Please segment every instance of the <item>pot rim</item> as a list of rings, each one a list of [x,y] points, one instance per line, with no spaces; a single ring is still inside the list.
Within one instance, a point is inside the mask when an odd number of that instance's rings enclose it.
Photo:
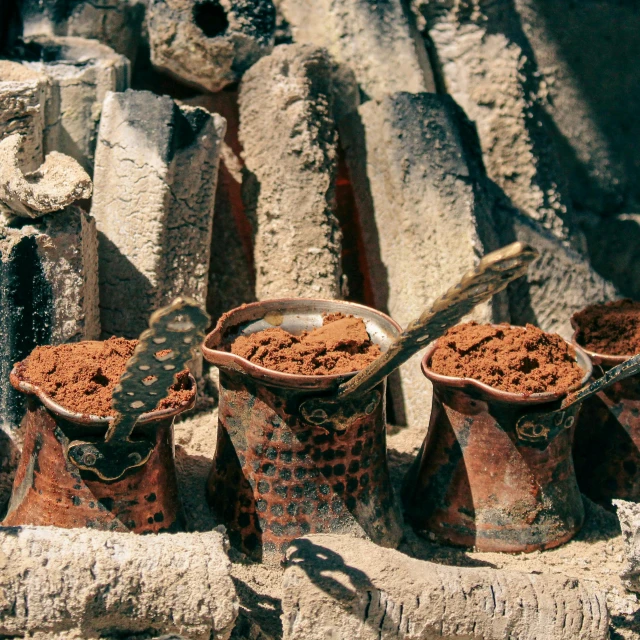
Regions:
[[[26,381],[21,378],[21,371],[24,366],[24,360],[15,364],[10,374],[10,382],[15,389],[28,395],[35,395],[47,409],[62,418],[74,423],[94,426],[107,425],[114,421],[115,416],[101,416],[85,413],[75,412],[67,409],[55,401],[43,390],[37,385]],[[146,424],[175,416],[194,407],[197,399],[197,384],[193,375],[189,372],[189,377],[194,393],[192,399],[180,407],[156,410],[142,414],[135,425]]]
[[[574,313],[570,318],[570,323],[574,331],[571,340],[572,344],[579,347],[587,354],[594,364],[618,365],[637,354],[619,355],[605,354],[589,350],[579,344],[577,338],[580,328],[575,318],[580,311]]]
[[[463,378],[441,375],[429,369],[430,360],[437,348],[437,340],[430,344],[421,362],[422,373],[435,384],[462,389],[470,387],[481,391],[488,399],[505,403],[525,405],[535,405],[547,403],[562,399],[570,393],[583,387],[591,378],[593,367],[591,360],[587,352],[578,345],[572,343],[562,338],[576,353],[576,362],[585,372],[580,382],[561,392],[543,392],[528,394],[503,391],[490,386],[478,380],[471,378]],[[500,326],[498,323],[490,326]],[[511,327],[517,325],[507,325]]]
[[[307,389],[329,389],[355,376],[359,370],[343,374],[313,375],[293,374],[280,372],[255,364],[240,356],[215,348],[222,344],[226,330],[241,323],[233,323],[233,318],[240,312],[246,311],[250,314],[254,310],[260,310],[262,319],[271,313],[302,306],[336,306],[335,312],[342,310],[365,320],[377,318],[396,334],[391,336],[392,340],[403,331],[400,325],[387,315],[371,307],[357,303],[340,300],[332,300],[320,298],[275,298],[241,305],[223,314],[218,321],[215,328],[207,335],[201,345],[202,353],[208,362],[222,368],[230,369],[247,374],[267,384],[280,387]],[[215,347],[209,346],[214,341]]]

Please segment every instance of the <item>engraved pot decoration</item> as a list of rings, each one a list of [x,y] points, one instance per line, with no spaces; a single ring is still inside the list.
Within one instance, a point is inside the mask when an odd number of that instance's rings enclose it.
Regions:
[[[362,318],[372,340],[384,351],[402,329],[386,315],[364,306],[347,302],[309,299],[279,299],[244,305],[225,314],[205,341],[203,351],[205,358],[220,369],[220,397],[216,454],[208,482],[209,501],[217,517],[228,529],[232,544],[256,560],[281,555],[294,538],[311,533],[342,533],[365,534],[378,544],[395,548],[401,539],[400,515],[393,499],[386,459],[385,380],[367,393],[345,402],[338,420],[326,420],[320,411],[305,412],[304,403],[312,398],[331,397],[338,385],[356,375],[294,375],[269,370],[231,353],[225,348],[240,334],[246,335],[276,326],[295,334],[321,326],[324,314],[339,312]]]
[[[617,382],[585,401],[577,423],[574,444],[574,460],[579,487],[584,494],[595,502],[607,508],[612,508],[612,499],[621,499],[640,502],[640,374]],[[593,380],[599,379],[613,367],[624,362],[634,354],[619,356],[591,352],[579,344],[579,328],[574,315],[570,321],[575,331],[572,340],[573,344],[584,350],[593,364]]]
[[[22,424],[24,443],[20,463],[15,476],[11,500],[3,526],[30,525],[53,526],[65,528],[89,527],[104,530],[141,533],[180,529],[182,522],[174,461],[173,422],[175,415],[193,407],[196,396],[195,380],[189,375],[187,388],[193,390],[193,400],[179,408],[152,411],[141,416],[133,432],[133,442],[147,441],[152,448],[151,455],[145,463],[128,470],[118,480],[108,481],[99,478],[94,472],[81,470],[68,459],[67,452],[70,444],[77,440],[101,443],[114,419],[69,411],[58,404],[40,388],[23,380],[24,362],[15,365],[10,377],[11,384],[18,390],[28,394],[27,411]]]
[[[429,428],[421,449],[405,480],[403,491],[405,515],[418,530],[428,532],[444,543],[475,548],[481,551],[526,552],[555,547],[569,540],[582,526],[584,515],[583,503],[576,480],[572,458],[572,443],[579,403],[574,404],[565,412],[551,414],[568,394],[540,393],[527,395],[500,391],[473,379],[449,377],[435,373],[429,367],[436,346],[435,342],[429,347],[422,361],[423,374],[433,383],[433,405]],[[576,359],[584,374],[581,387],[591,376],[591,364],[586,354],[576,347]]]

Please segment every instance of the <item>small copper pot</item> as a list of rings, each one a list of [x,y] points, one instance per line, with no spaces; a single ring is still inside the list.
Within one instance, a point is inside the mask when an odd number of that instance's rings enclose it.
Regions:
[[[575,417],[580,405],[574,405],[565,413],[564,423],[546,437],[531,440],[516,430],[518,418],[539,411],[543,413],[556,409],[566,394],[538,393],[529,395],[504,392],[472,379],[443,376],[430,370],[430,362],[436,348],[435,342],[428,349],[422,362],[423,374],[433,383],[433,405],[429,428],[421,449],[405,480],[403,494],[406,516],[417,529],[428,532],[441,542],[486,551],[511,552],[528,552],[555,547],[570,539],[582,527],[584,510],[574,471],[571,453]],[[584,373],[580,387],[591,376],[591,364],[585,353],[575,348],[577,361]]]
[[[585,401],[577,423],[574,444],[574,460],[579,487],[584,494],[595,502],[607,508],[612,509],[612,499],[640,501],[640,374],[619,381]],[[583,349],[593,364],[593,379],[597,380],[613,367],[622,363],[634,354],[617,356],[592,352],[578,344],[579,327],[573,315],[570,322],[575,331],[572,340],[573,344]]]
[[[23,377],[24,363],[17,363],[10,376],[10,381],[17,390],[28,394],[27,411],[22,424],[24,443],[20,462],[14,480],[12,495],[3,526],[36,525],[75,528],[83,527],[126,532],[143,533],[180,529],[182,522],[174,461],[173,422],[175,415],[193,407],[195,400],[195,380],[190,376],[190,385],[194,391],[193,400],[180,408],[154,411],[142,415],[134,430],[133,438],[148,438],[156,444],[150,458],[144,465],[127,471],[123,477],[113,482],[103,481],[90,471],[80,471],[66,456],[68,444],[77,438],[86,441],[103,439],[112,418],[71,412],[58,404],[40,388],[25,381]]]
[[[219,520],[227,526],[232,544],[254,559],[282,554],[292,539],[311,533],[364,533],[380,545],[396,547],[401,537],[400,515],[393,499],[386,459],[385,381],[346,408],[347,418],[341,428],[317,424],[317,417],[306,418],[301,406],[308,399],[332,395],[339,384],[355,375],[294,375],[269,370],[231,353],[225,348],[240,334],[248,335],[276,325],[294,334],[322,325],[323,314],[341,312],[362,318],[372,339],[384,351],[402,329],[385,314],[357,304],[336,301],[305,299],[281,299],[248,304],[225,314],[205,341],[203,351],[205,358],[220,369],[220,396],[216,454],[208,482],[209,501]]]

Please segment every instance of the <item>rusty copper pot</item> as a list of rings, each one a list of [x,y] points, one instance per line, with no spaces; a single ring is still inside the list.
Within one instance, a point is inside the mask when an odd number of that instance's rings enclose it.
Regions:
[[[572,406],[550,433],[534,431],[533,435],[515,428],[520,417],[554,410],[567,394],[539,393],[529,395],[504,392],[472,379],[443,376],[430,370],[430,362],[436,347],[435,343],[429,347],[422,361],[423,374],[433,383],[433,405],[429,428],[421,449],[405,480],[403,494],[406,516],[418,530],[427,532],[442,542],[458,546],[473,547],[480,551],[525,552],[555,547],[570,539],[581,527],[584,517],[583,504],[576,480],[571,454],[575,417],[579,409],[579,403]],[[591,362],[578,346],[575,350],[577,362],[584,372],[581,387],[591,376]]]
[[[305,415],[300,406],[307,400],[332,395],[340,384],[355,375],[295,375],[268,370],[224,349],[240,334],[251,334],[276,325],[295,335],[321,325],[324,314],[339,312],[363,318],[372,339],[384,351],[401,331],[400,327],[386,315],[364,306],[347,302],[307,299],[279,299],[244,305],[225,314],[205,341],[203,351],[205,358],[220,369],[220,397],[216,454],[208,482],[209,501],[218,518],[227,526],[232,544],[256,560],[283,553],[292,539],[311,533],[363,533],[382,546],[396,547],[401,537],[400,515],[394,503],[386,459],[385,380],[370,391],[345,405],[340,426],[320,425],[321,417]]]
[[[192,402],[179,408],[154,411],[142,415],[133,432],[134,439],[147,439],[155,445],[146,464],[130,470],[117,480],[110,482],[102,480],[90,471],[81,471],[67,457],[67,448],[73,440],[102,441],[113,418],[72,412],[59,405],[40,388],[25,381],[23,377],[24,363],[17,363],[10,376],[11,384],[18,390],[28,394],[27,409],[21,428],[25,436],[21,459],[15,476],[10,504],[3,526],[46,525],[67,528],[89,527],[104,530],[144,533],[179,529],[182,522],[174,461],[173,422],[175,415],[193,407],[195,400],[195,380],[189,376],[190,385],[194,392]]]
[[[618,381],[584,402],[576,427],[574,443],[574,462],[579,486],[582,492],[593,501],[611,510],[613,499],[640,501],[640,374]],[[599,379],[613,367],[624,362],[634,354],[619,356],[598,353],[587,350],[578,343],[579,328],[573,315],[570,322],[575,331],[571,341],[586,353],[593,365],[593,380]]]

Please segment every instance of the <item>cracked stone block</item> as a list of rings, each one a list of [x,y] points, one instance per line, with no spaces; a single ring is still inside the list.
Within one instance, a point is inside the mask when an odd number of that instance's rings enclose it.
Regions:
[[[141,35],[146,3],[142,0],[61,0],[22,0],[21,11],[25,38],[36,35],[59,36],[74,36],[97,40],[109,46],[117,52],[126,56],[134,64]]]
[[[640,14],[637,3],[600,0],[565,4],[552,0],[515,0],[514,4],[520,17],[523,29],[535,56],[540,74],[540,83],[544,90],[545,109],[557,129],[561,152],[560,159],[569,175],[572,199],[581,209],[609,212],[622,210],[624,200],[629,205],[640,200],[640,165],[637,152],[640,141],[640,124],[636,116],[640,94],[640,41],[637,36],[640,26]]]
[[[82,38],[36,36],[27,41],[29,47],[35,54],[36,60],[23,63],[25,67],[49,77],[50,88],[47,96],[44,138],[44,150],[47,154],[52,151],[63,153],[77,160],[87,172],[92,173],[95,147],[103,100],[109,91],[124,91],[130,84],[130,63],[124,56],[117,54],[110,48],[95,41]]]
[[[461,110],[451,98],[430,93],[412,94],[401,91],[376,103],[371,101],[359,107],[359,113],[342,121],[341,132],[360,219],[376,308],[384,309],[404,327],[417,318],[447,289],[452,286],[488,252],[498,248],[499,244],[492,218],[492,199],[483,186],[485,177],[481,162],[472,148],[475,132]],[[400,369],[402,389],[392,388],[396,420],[427,429],[431,391],[420,369],[421,354],[417,354]],[[506,296],[496,296],[492,301],[479,306],[472,316],[482,322],[508,320]]]
[[[439,67],[438,71],[446,92],[451,95],[477,127],[488,175],[500,186],[520,211],[540,223],[563,241],[571,241],[576,248],[584,251],[584,241],[577,227],[567,189],[566,177],[557,157],[547,117],[544,111],[543,89],[533,53],[530,49],[512,0],[454,0],[450,2],[413,0],[414,7],[426,19],[426,33]]]
[[[19,155],[19,162],[25,172],[35,171],[42,163],[44,156],[43,132],[45,127],[45,108],[49,83],[46,75],[17,62],[6,60],[0,60],[0,139],[15,134],[22,134],[23,140]]]
[[[47,213],[60,210],[80,199],[90,198],[92,191],[92,183],[90,177],[75,160],[63,154],[53,151],[46,156],[45,161],[37,171],[23,174],[19,164],[19,151],[24,138],[17,134],[0,141],[0,198],[9,208],[13,214],[29,218],[37,218]]]
[[[111,637],[157,636],[163,634],[183,635],[192,640],[227,640],[231,634],[238,612],[238,599],[230,573],[231,565],[227,555],[228,541],[221,532],[162,534],[148,536],[83,529],[66,530],[53,527],[2,527],[0,533],[0,635],[40,635],[44,637],[81,632],[84,640]]]
[[[261,57],[270,53],[274,44],[275,20],[275,9],[271,0],[150,0],[147,12],[147,24],[152,63],[156,67],[171,74],[184,82],[212,92],[218,91],[241,78],[243,73]]]
[[[16,431],[24,413],[24,395],[14,391],[9,382],[9,374],[13,364],[25,358],[38,345],[63,343],[98,338],[100,333],[98,305],[97,254],[97,234],[94,220],[78,207],[70,206],[64,210],[30,222],[20,219],[0,227],[0,419],[9,431]]]
[[[414,24],[412,14],[406,11],[401,0],[313,0],[280,0],[279,9],[290,26],[295,42],[307,43],[326,48],[337,61],[353,70],[363,95],[367,99],[379,101],[389,94],[402,91],[414,93],[435,90],[433,76],[423,41]]]
[[[279,45],[270,56],[263,58],[246,73],[240,88],[240,137],[245,162],[243,188],[244,209],[254,225],[254,253],[256,272],[256,298],[261,299],[291,296],[341,298],[341,234],[335,212],[335,180],[337,169],[337,135],[332,113],[332,66],[326,51],[309,45]]]
[[[640,504],[621,500],[614,500],[613,503],[616,509],[616,514],[619,520],[623,535],[626,560],[621,576],[623,583],[628,590],[640,593]]]
[[[512,640],[604,640],[609,638],[609,616],[604,594],[589,584],[558,574],[529,574],[485,568],[461,568],[417,560],[396,551],[379,547],[369,541],[330,535],[315,535],[295,540],[287,553],[287,563],[283,579],[283,618],[284,640],[377,640],[382,637],[403,640]]]
[[[195,107],[179,107],[171,98],[144,91],[128,91],[121,93],[108,93],[104,103],[96,153],[92,212],[98,227],[100,247],[100,300],[102,327],[106,334],[135,338],[147,327],[150,312],[180,296],[190,296],[202,304],[206,302],[215,193],[218,173],[220,146],[227,126],[223,117]]]

